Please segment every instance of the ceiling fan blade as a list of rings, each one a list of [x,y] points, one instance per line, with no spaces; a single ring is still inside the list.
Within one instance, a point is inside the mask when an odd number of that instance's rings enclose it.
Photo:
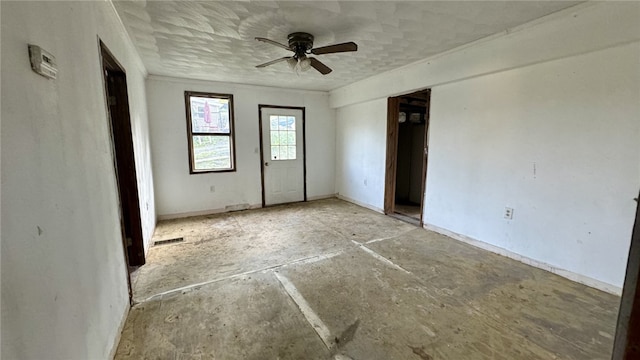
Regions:
[[[314,58],[309,58],[310,60],[310,65],[322,74],[325,75],[331,72],[333,70],[318,60]]]
[[[282,48],[286,50],[291,50],[288,46],[272,40],[265,38],[259,37],[254,38],[259,41],[271,44]]]
[[[352,42],[347,42],[345,43],[337,44],[316,48],[312,49],[310,53],[317,55],[333,53],[348,52],[357,51],[358,47],[356,43]]]
[[[287,60],[293,58],[291,57],[285,57],[281,58],[267,62],[256,66],[258,68],[262,68],[273,64]]]

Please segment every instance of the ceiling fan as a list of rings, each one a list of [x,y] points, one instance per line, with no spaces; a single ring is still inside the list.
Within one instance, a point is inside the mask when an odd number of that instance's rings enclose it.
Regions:
[[[319,55],[335,53],[357,51],[357,44],[353,42],[349,42],[313,48],[313,43],[314,37],[310,34],[302,32],[295,32],[288,35],[288,46],[266,38],[256,37],[256,40],[274,45],[294,52],[293,56],[284,57],[255,66],[261,68],[284,61],[290,65],[292,69],[299,68],[303,71],[307,71],[311,66],[325,76],[333,70],[315,58],[306,56],[309,54]]]

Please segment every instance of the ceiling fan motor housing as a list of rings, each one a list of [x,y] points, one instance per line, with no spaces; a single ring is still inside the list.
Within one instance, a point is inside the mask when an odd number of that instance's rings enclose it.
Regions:
[[[287,56],[255,66],[261,68],[285,61],[292,67],[301,67],[303,71],[312,67],[323,75],[329,74],[333,70],[314,57],[307,57],[307,54],[319,55],[328,54],[357,51],[357,44],[353,42],[348,42],[337,44],[329,45],[317,48],[313,48],[314,36],[305,32],[295,32],[288,35],[288,45],[283,44],[273,40],[261,37],[255,37],[256,40],[270,44],[294,52],[293,56]]]
[[[302,32],[296,32],[288,35],[288,41],[290,49],[296,53],[296,57],[301,57],[310,51],[313,47],[313,43],[314,37],[310,34]]]

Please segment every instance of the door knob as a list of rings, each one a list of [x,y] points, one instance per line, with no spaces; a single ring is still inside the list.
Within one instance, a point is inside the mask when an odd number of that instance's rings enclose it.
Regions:
[[[270,164],[267,162],[265,162],[265,166],[268,166]]]

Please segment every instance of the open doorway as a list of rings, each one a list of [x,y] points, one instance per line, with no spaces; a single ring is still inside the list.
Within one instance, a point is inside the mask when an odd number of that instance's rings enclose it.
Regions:
[[[129,293],[132,299],[132,292],[129,273],[136,267],[145,264],[144,248],[137,181],[133,142],[129,109],[126,74],[123,68],[103,43],[99,42],[109,124],[114,167],[117,183],[120,207],[120,216],[124,253],[128,267]]]
[[[385,194],[385,213],[417,225],[423,226],[424,198],[426,187],[426,172],[427,168],[430,89],[388,99],[387,155]]]

